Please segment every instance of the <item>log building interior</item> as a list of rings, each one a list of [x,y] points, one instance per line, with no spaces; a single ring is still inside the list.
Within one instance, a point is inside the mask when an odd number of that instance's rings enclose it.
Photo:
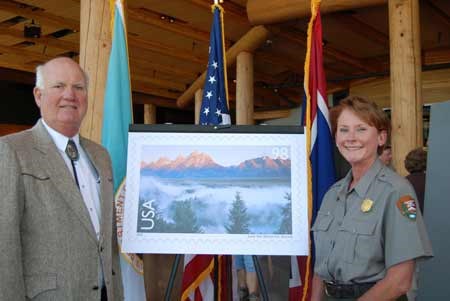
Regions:
[[[393,129],[391,141],[393,148],[394,164],[401,173],[403,158],[408,151],[424,143],[428,117],[423,105],[450,100],[450,0],[322,0],[324,65],[330,105],[349,94],[365,96],[391,111]],[[35,66],[57,56],[68,56],[80,62],[90,77],[88,113],[81,133],[99,142],[106,70],[111,42],[109,0],[1,0],[0,5],[0,83],[5,103],[0,115],[0,136],[32,126],[40,116],[32,95]],[[274,119],[283,120],[299,113],[303,98],[303,68],[306,50],[306,34],[310,13],[308,0],[224,0],[224,28],[227,56],[229,100],[233,124],[256,124]],[[205,74],[212,17],[210,0],[127,0],[125,12],[127,23],[129,55],[135,123],[194,123],[198,118],[200,96]],[[162,269],[164,276],[150,275],[152,281],[146,281],[155,296],[162,296],[168,267]],[[146,262],[151,266],[162,260],[169,266],[172,256],[153,255]]]

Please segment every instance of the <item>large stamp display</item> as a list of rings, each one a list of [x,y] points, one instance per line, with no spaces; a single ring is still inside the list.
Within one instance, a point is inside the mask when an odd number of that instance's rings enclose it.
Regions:
[[[129,138],[126,191],[122,250],[131,253],[217,254],[282,255],[306,255],[308,251],[307,184],[305,136],[301,127],[249,126],[211,127],[184,125],[156,125],[152,126],[131,126]]]

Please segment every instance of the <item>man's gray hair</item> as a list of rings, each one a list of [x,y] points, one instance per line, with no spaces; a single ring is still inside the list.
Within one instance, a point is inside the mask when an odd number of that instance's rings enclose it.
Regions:
[[[36,66],[36,78],[35,87],[40,88],[38,89],[43,89],[44,87],[43,70],[44,64],[43,64]]]
[[[46,64],[46,63],[42,64],[41,64],[36,67],[36,76],[35,87],[39,88],[40,89],[44,89],[44,68]],[[80,65],[80,71],[81,69],[84,79],[85,79],[86,89],[87,90],[89,82],[89,78],[87,73],[86,73]]]

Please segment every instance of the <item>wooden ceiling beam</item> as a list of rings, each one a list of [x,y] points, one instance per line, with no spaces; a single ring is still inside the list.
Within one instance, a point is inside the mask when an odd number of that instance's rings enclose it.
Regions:
[[[13,46],[8,46],[0,45],[0,52],[3,53],[8,53],[8,54],[21,56],[25,59],[31,61],[29,60],[34,60],[38,61],[45,62],[54,57],[50,56],[33,51],[27,50],[26,49]]]
[[[389,48],[389,35],[384,33],[380,31],[368,24],[360,20],[349,14],[335,13],[337,14],[333,14],[333,18],[339,22],[339,24],[344,26],[348,29],[362,37],[385,48]]]
[[[8,57],[5,58],[3,55],[0,55],[0,66],[5,68],[23,71],[28,72],[35,72],[35,67],[37,66],[24,62],[15,62]]]
[[[324,56],[332,58],[339,61],[344,62],[352,66],[361,70],[373,72],[377,69],[375,66],[368,65],[365,61],[358,59],[354,57],[349,54],[339,50],[329,45],[324,45],[323,50]],[[306,47],[307,35],[305,32],[296,29],[290,28],[287,30],[280,30],[278,35],[293,43]]]
[[[158,107],[168,108],[175,109],[179,109],[176,104],[176,103],[175,99],[167,98],[159,96],[155,96],[142,93],[138,92],[133,92],[132,97],[134,105],[135,104],[152,104]]]
[[[255,71],[254,77],[254,81],[257,82],[263,82],[267,84],[279,84],[280,82],[279,78],[277,78],[278,75],[267,74],[259,71]],[[291,74],[293,73],[297,73],[294,71],[288,70],[287,73]]]
[[[310,5],[310,0],[247,0],[247,13],[249,21],[253,25],[257,25],[278,23],[308,16],[311,14]],[[385,0],[329,0],[327,1],[322,1],[320,9],[322,14],[332,12],[385,4],[389,1]]]
[[[179,92],[173,92],[168,89],[156,87],[149,85],[148,83],[137,80],[133,80],[131,81],[132,91],[140,92],[146,94],[157,96],[159,96],[172,99],[177,99]]]
[[[438,48],[432,49],[422,51],[422,66],[430,66],[444,64],[450,64],[450,47],[442,47]],[[388,54],[383,56],[374,57],[369,60],[370,64],[374,64],[374,62],[378,62],[380,71],[386,71],[388,75],[389,67],[389,58]],[[385,62],[383,63],[379,63],[380,62]]]
[[[428,50],[423,52],[422,57],[422,64],[426,66],[436,65],[441,64],[449,64],[450,62],[450,50],[449,46],[444,48],[440,48]]]
[[[297,106],[302,103],[302,98],[301,93],[297,93],[294,91],[286,89],[278,89],[276,93],[275,90],[273,93],[279,97],[280,101],[284,101],[288,103],[291,106]]]
[[[174,76],[179,76],[188,79],[192,82],[198,76],[198,72],[194,71],[191,72],[175,66],[164,64],[157,63],[153,61],[146,60],[133,57],[130,57],[131,72],[137,70],[141,73],[148,74],[152,72],[159,72],[167,74]]]
[[[207,61],[207,57],[201,58],[195,57],[187,51],[182,49],[154,42],[140,38],[129,35],[128,40],[129,45],[133,47],[147,50],[158,53],[163,55],[175,57],[180,59],[189,61],[195,63],[203,64]]]
[[[281,66],[289,70],[293,71],[297,71],[303,67],[301,65],[297,66],[299,68],[295,68],[296,66],[291,60],[274,55],[270,53],[259,52],[255,52],[255,59],[258,60],[262,60],[266,63],[277,66]]]
[[[8,1],[0,1],[0,9],[26,18],[36,20],[41,24],[46,23],[58,27],[65,27],[73,30],[78,31],[80,26],[79,21],[55,15],[39,9],[37,10],[32,6],[24,4],[16,3]]]
[[[225,14],[230,16],[234,19],[246,25],[249,25],[249,23],[245,9],[245,8],[238,5],[232,2],[228,1],[225,2],[220,4],[224,9],[225,10]],[[208,10],[211,11],[211,8],[212,2],[208,1],[200,0],[190,0],[191,3]]]
[[[174,48],[170,46],[157,44],[150,41],[144,40],[130,35],[128,39],[131,46],[144,49],[165,55],[169,55],[181,59],[202,64],[206,61],[206,57],[202,58],[193,57],[189,55],[183,50]],[[78,44],[68,41],[62,40],[48,36],[37,39],[33,38],[24,38],[23,34],[20,30],[10,29],[0,29],[0,34],[7,34],[14,37],[19,38],[42,45],[47,45],[70,51],[78,51]],[[142,59],[135,58],[131,55],[130,60],[132,65],[136,63],[139,68],[146,66],[160,72],[178,75],[186,77],[192,77],[193,73],[184,71],[179,68],[167,68],[167,65],[159,64],[152,62],[146,62]],[[129,9],[130,17],[140,21],[145,21],[145,23],[157,26],[156,13],[152,15],[151,11],[136,9]],[[209,33],[204,33],[196,36],[187,34],[193,38],[209,41]],[[267,57],[272,63],[282,64],[284,66],[288,67],[291,65],[288,62]],[[53,20],[57,19],[52,15],[46,12],[41,12],[40,15],[44,20]],[[230,10],[234,13],[235,17],[243,17],[242,10],[240,14],[238,9],[235,8]],[[159,81],[152,81],[151,84],[162,86],[166,86],[167,82]],[[65,19],[58,19],[62,24],[58,25],[65,27],[73,27],[74,24],[64,24]],[[198,2],[202,7],[211,6],[203,2]],[[181,27],[176,30],[171,30],[179,34]],[[228,13],[230,7],[226,4]],[[162,27],[162,24],[158,24]]]
[[[339,83],[331,82],[327,83],[327,94],[333,94],[333,93],[345,90],[348,90],[350,85],[350,81],[349,80],[347,81],[340,81]]]
[[[128,37],[130,46],[137,47],[143,49],[189,61],[195,63],[203,64],[207,60],[206,57],[200,58],[190,55],[184,50],[175,48],[167,45],[163,45],[132,36]],[[67,50],[73,51],[78,49],[78,45],[74,43],[49,37],[43,37],[39,39],[25,39],[41,44],[45,44]],[[188,78],[192,80],[195,75],[180,72],[180,68],[165,68],[165,65],[150,63],[146,63],[145,60],[131,57],[130,62],[139,61],[136,67],[144,66],[144,63],[152,65],[156,69],[162,72],[168,72],[182,76],[188,76]],[[265,60],[276,64],[278,62],[287,67],[292,66],[285,60],[273,58],[265,55]],[[136,10],[131,9],[132,13],[130,15],[135,17],[140,14]],[[16,30],[10,34],[18,38],[19,38],[19,30]],[[235,16],[239,16],[238,9],[231,9],[235,14]],[[198,2],[201,6],[205,7],[210,5],[205,5],[205,2]],[[47,16],[50,14],[42,12],[41,16]],[[62,26],[70,26],[70,24],[59,24]],[[8,30],[3,29],[2,33],[6,33]],[[202,36],[208,40],[207,34]],[[155,82],[154,84],[161,85],[161,81],[159,84]],[[157,20],[153,18],[154,23]],[[59,21],[64,22],[64,19]],[[149,13],[147,10],[145,13]],[[149,22],[149,24],[154,24]]]
[[[194,28],[182,22],[175,20],[171,22],[161,19],[161,15],[157,13],[144,8],[134,8],[128,7],[127,11],[128,17],[136,21],[149,25],[157,27],[166,31],[172,32],[192,39],[208,43],[210,38],[209,32],[206,32],[196,28]]]
[[[360,60],[344,52],[334,48],[326,46],[324,46],[323,49],[325,55],[328,56],[332,57],[337,60],[340,61],[357,68],[368,72],[373,72],[377,70],[378,68],[369,65],[362,60]]]
[[[450,16],[442,10],[436,2],[435,0],[425,0],[424,3],[430,7],[435,15],[436,15],[448,26],[446,27],[450,27]]]
[[[131,80],[136,80],[143,83],[147,83],[158,87],[166,88],[170,88],[182,91],[186,88],[186,85],[182,83],[176,82],[171,80],[167,80],[156,78],[151,76],[136,72],[131,73]]]
[[[73,42],[67,41],[49,36],[42,36],[38,38],[30,38],[24,37],[23,31],[13,28],[6,28],[0,27],[0,35],[3,35],[19,39],[37,44],[42,45],[49,46],[57,48],[64,50],[69,51],[79,52],[79,44]]]
[[[258,87],[254,87],[254,107],[278,107],[280,104],[280,95],[273,92],[273,91],[266,88]],[[234,103],[236,100],[236,86],[233,82],[229,81],[228,84],[228,99],[230,103]]]
[[[288,103],[298,105],[301,101],[301,95],[302,94],[291,88],[287,88],[267,87],[256,86],[254,91],[255,97],[255,101],[256,101],[257,97],[264,99],[267,102],[261,105],[264,106],[269,106],[280,105],[280,101],[284,100],[288,100]],[[256,102],[255,102],[255,106],[257,106]]]
[[[284,100],[288,99],[289,103],[297,105],[297,104],[301,103],[301,92],[298,92],[299,87],[284,87],[278,81],[274,81],[274,77],[266,88],[257,84],[254,88],[254,107],[272,107],[280,105],[280,100]],[[236,83],[232,80],[228,80],[228,86],[229,96],[235,96],[236,90]],[[259,73],[255,73],[255,78],[257,78]],[[303,86],[299,88],[303,90]]]

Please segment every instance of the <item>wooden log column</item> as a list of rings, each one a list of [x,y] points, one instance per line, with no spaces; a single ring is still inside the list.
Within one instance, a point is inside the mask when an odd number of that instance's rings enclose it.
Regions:
[[[111,40],[110,13],[109,0],[98,0],[94,1],[88,0],[80,0],[80,57],[79,62],[81,67],[85,70],[89,77],[88,98],[88,109],[80,131],[82,135],[97,142],[101,142],[101,131],[103,119],[103,110],[105,87],[109,58],[111,47]]]
[[[145,104],[144,107],[144,123],[147,124],[156,124],[156,106],[153,104]]]
[[[391,106],[392,134],[391,138],[393,153],[393,164],[397,171],[402,175],[406,175],[407,173],[404,167],[404,160],[407,153],[411,150],[422,145],[423,141],[422,126],[422,112],[421,69],[420,32],[419,5],[418,0],[389,0],[390,52],[390,70],[391,92]]]
[[[237,55],[236,72],[236,125],[250,125],[254,123],[253,115],[254,111],[254,82],[253,84],[254,77],[253,58],[253,54],[249,52],[242,52]]]
[[[203,89],[198,89],[195,93],[195,124],[199,124],[200,120],[200,116],[201,112],[200,113],[201,108],[202,100]]]

